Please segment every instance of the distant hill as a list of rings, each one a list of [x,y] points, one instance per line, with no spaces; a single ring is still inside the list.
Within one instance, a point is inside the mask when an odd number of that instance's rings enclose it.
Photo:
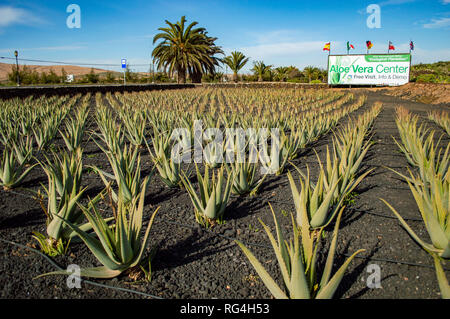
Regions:
[[[45,72],[47,73],[53,70],[56,74],[61,75],[63,68],[67,74],[73,74],[74,76],[78,76],[87,74],[91,72],[91,67],[84,67],[68,65],[52,65],[48,66],[36,65],[27,65],[28,69],[37,71],[39,73]],[[11,73],[12,67],[15,65],[13,64],[0,63],[0,81],[4,81],[8,80],[8,73]],[[108,72],[108,70],[93,68],[95,74],[100,74]],[[22,65],[19,65],[19,70]]]

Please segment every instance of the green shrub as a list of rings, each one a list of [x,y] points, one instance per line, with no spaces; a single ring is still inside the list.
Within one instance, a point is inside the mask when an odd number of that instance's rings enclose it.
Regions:
[[[82,82],[87,83],[98,83],[99,81],[99,77],[98,75],[94,73],[94,69],[92,67],[91,70],[89,74],[84,75]]]
[[[422,75],[418,75],[416,79],[416,82],[421,83],[436,83],[437,81],[436,76],[433,74],[420,74]]]
[[[106,74],[105,81],[105,82],[109,83],[113,83],[117,80],[116,79],[113,72],[108,71]]]

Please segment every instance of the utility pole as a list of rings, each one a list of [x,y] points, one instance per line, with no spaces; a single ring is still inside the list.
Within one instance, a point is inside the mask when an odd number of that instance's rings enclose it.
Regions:
[[[18,58],[18,52],[16,49],[14,53],[16,60],[16,64],[17,80],[17,86],[20,86],[20,78],[19,73]]]

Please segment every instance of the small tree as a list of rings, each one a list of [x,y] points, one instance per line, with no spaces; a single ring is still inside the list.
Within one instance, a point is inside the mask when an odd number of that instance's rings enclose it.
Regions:
[[[275,78],[275,79],[279,81],[286,82],[287,78],[288,78],[288,74],[289,68],[287,67],[278,67],[274,70],[276,71]]]
[[[263,76],[267,74],[267,73],[271,68],[273,66],[269,65],[265,65],[263,61],[255,61],[252,70],[258,77],[258,82],[262,82],[263,80]]]
[[[116,80],[114,75],[113,72],[108,71],[106,74],[105,81],[107,83],[114,83],[115,81]]]
[[[67,78],[67,73],[63,67],[61,70],[61,82],[64,83],[66,82]]]
[[[49,74],[47,76],[47,82],[45,83],[53,84],[60,83],[60,76],[57,75],[53,69],[50,69]]]
[[[224,57],[223,62],[227,65],[228,65],[233,72],[233,80],[234,82],[238,82],[238,73],[245,65],[248,62],[249,58],[245,56],[242,52],[234,51],[232,51],[230,56]]]
[[[128,63],[126,69],[125,73],[125,77],[127,82],[136,82],[137,80],[137,74],[131,70],[130,66]]]
[[[318,79],[320,73],[320,69],[317,68],[312,66],[308,66],[304,68],[303,72],[308,79],[308,82],[310,82],[313,80]]]
[[[34,70],[30,73],[29,78],[30,84],[39,84],[40,82],[40,77],[39,73],[35,70]]]
[[[95,73],[93,68],[92,67],[90,73],[85,75],[85,78],[86,82],[91,83],[98,83],[99,81],[99,76],[96,74]]]

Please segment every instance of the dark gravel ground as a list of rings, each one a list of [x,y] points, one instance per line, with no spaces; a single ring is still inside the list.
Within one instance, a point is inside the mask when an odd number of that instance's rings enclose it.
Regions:
[[[271,203],[284,229],[290,231],[290,218],[280,212],[295,212],[287,176],[283,175],[267,177],[257,197],[251,198],[233,197],[225,214],[225,224],[206,230],[196,224],[190,199],[185,191],[168,189],[154,176],[147,191],[145,212],[149,215],[160,206],[151,234],[150,244],[158,247],[152,266],[152,282],[135,281],[126,273],[114,279],[83,282],[81,289],[68,289],[65,276],[51,276],[35,279],[38,275],[55,270],[54,266],[40,255],[25,249],[0,241],[0,274],[1,298],[151,298],[147,294],[163,298],[218,299],[264,299],[272,297],[233,239],[237,238],[247,245],[280,284],[281,278],[274,254],[258,220],[262,220],[273,229],[273,223],[268,203]],[[346,209],[340,232],[335,267],[343,264],[346,255],[362,248],[367,250],[352,262],[335,297],[340,298],[388,299],[409,298],[432,299],[441,297],[431,259],[404,231],[395,217],[379,198],[387,199],[404,217],[412,218],[409,223],[423,239],[428,237],[412,195],[406,183],[384,166],[390,167],[406,173],[407,162],[393,141],[392,136],[399,138],[394,119],[395,106],[402,105],[425,118],[427,110],[439,108],[448,110],[448,106],[433,106],[401,100],[374,92],[367,92],[368,98],[366,105],[353,114],[361,114],[377,101],[383,102],[384,109],[375,121],[372,138],[375,142],[364,162],[364,169],[376,168],[357,188],[358,195]],[[29,246],[36,244],[31,237],[33,231],[45,232],[45,217],[37,201],[31,198],[28,189],[38,190],[41,183],[48,183],[41,167],[35,167],[24,183],[23,188],[13,191],[0,190],[0,238]],[[64,269],[71,263],[84,267],[100,265],[83,244],[72,244],[67,255],[52,259]],[[316,177],[318,166],[313,148],[323,160],[326,146],[332,140],[329,134],[307,149],[294,163],[301,168],[310,167],[313,181]],[[109,165],[106,158],[93,142],[86,141],[83,164],[100,166],[107,169]],[[92,197],[104,187],[100,178],[87,169],[83,177],[83,184],[88,186],[88,195]],[[368,268],[373,263],[381,268],[381,289],[367,289]],[[143,175],[150,173],[150,159],[143,149]],[[424,118],[428,125],[439,132],[444,133],[438,126]],[[448,135],[440,143],[448,143]],[[63,145],[58,138],[54,144]],[[102,284],[110,287],[100,287],[93,284]]]

